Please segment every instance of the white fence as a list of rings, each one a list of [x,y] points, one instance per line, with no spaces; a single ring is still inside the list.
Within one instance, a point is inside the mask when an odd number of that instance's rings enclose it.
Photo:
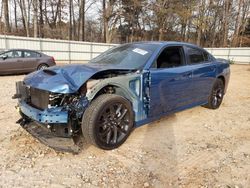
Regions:
[[[72,41],[62,40],[46,39],[34,38],[21,37],[0,35],[0,50],[4,50],[8,49],[17,48],[31,49],[43,52],[54,57],[57,62],[65,63],[78,62],[86,62],[95,57],[101,53],[116,45],[116,44],[97,43],[85,42]],[[235,62],[250,64],[250,48],[207,48],[208,51],[216,57],[219,58],[229,59]]]
[[[221,58],[231,60],[238,63],[243,63],[250,64],[250,48],[245,48],[241,47],[243,48],[207,48],[205,49],[217,58]]]
[[[56,62],[64,63],[79,62],[87,62],[101,53],[116,45],[114,44],[99,43],[83,42],[74,41],[60,40],[48,39],[32,38],[22,37],[10,36],[0,35],[0,50],[4,50],[11,49],[15,48],[36,50],[42,52],[55,58]]]

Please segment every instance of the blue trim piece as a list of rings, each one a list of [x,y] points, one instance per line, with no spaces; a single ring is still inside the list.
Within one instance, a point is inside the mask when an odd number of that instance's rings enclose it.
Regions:
[[[45,109],[44,111],[34,108],[22,101],[21,102],[20,100],[19,105],[21,112],[30,118],[40,123],[48,124],[49,123],[56,123],[60,124],[68,123],[68,111],[63,111],[61,107],[49,109]]]

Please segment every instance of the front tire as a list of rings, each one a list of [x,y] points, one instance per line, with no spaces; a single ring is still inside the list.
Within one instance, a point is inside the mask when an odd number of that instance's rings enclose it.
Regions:
[[[131,132],[133,127],[134,121],[134,115],[131,104],[128,100],[121,96],[113,94],[104,94],[96,98],[85,111],[82,120],[82,130],[84,138],[90,143],[102,149],[109,150],[114,149],[118,147],[123,144]]]
[[[221,105],[224,95],[224,84],[222,80],[220,79],[216,79],[216,80],[213,86],[212,90],[208,99],[208,101],[207,105],[204,106],[208,108],[211,109],[215,109],[219,108],[220,104]]]

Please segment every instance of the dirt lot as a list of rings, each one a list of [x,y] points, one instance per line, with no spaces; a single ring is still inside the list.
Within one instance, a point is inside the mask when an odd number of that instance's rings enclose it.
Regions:
[[[235,65],[231,67],[231,78],[228,91],[219,110],[210,110],[202,107],[198,107],[171,115],[157,122],[136,129],[125,143],[119,149],[112,151],[103,151],[92,146],[86,145],[84,150],[79,154],[59,153],[41,144],[28,134],[15,122],[19,117],[14,107],[17,101],[10,99],[14,92],[14,82],[23,78],[23,76],[6,76],[0,77],[0,123],[1,127],[0,136],[0,187],[126,187],[250,187],[250,66]]]

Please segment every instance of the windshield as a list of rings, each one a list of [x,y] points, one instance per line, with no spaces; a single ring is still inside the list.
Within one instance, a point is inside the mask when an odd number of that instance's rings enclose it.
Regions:
[[[116,47],[109,50],[103,53],[90,61],[89,63],[96,63],[104,65],[113,65],[120,68],[131,69],[139,69],[143,67],[154,52],[157,49],[158,45],[156,44],[152,44],[142,43],[138,44],[134,43],[136,44],[127,44]]]

